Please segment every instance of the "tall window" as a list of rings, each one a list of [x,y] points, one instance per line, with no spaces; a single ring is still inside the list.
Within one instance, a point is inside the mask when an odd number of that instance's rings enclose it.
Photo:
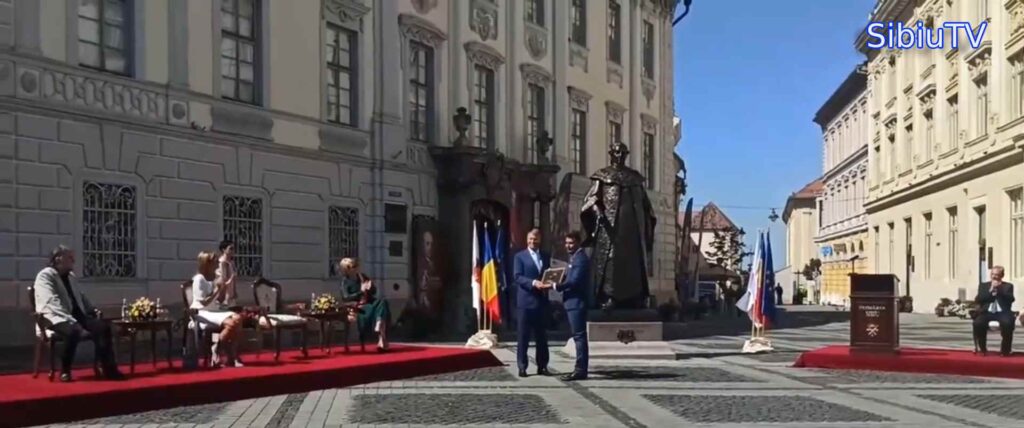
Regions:
[[[931,278],[932,274],[933,256],[932,250],[933,242],[932,213],[925,213],[924,216],[924,260],[925,264],[924,268],[925,270],[924,274],[925,278]]]
[[[905,132],[904,137],[904,141],[902,153],[902,170],[905,171],[912,168],[913,159],[914,135],[913,125],[909,124],[904,129]]]
[[[78,45],[79,61],[81,65],[88,67],[120,74],[129,74],[130,42],[130,7],[125,0],[81,0],[78,9]]]
[[[985,136],[988,132],[989,100],[988,75],[979,78],[975,81],[976,109],[975,123],[977,132],[975,137]]]
[[[527,114],[528,136],[528,154],[530,162],[536,163],[540,161],[540,155],[537,149],[537,138],[540,137],[545,128],[545,89],[541,86],[534,84],[528,84]]]
[[[263,215],[262,199],[239,196],[225,196],[223,200],[223,225],[224,239],[233,241],[235,245],[235,258],[237,274],[243,277],[257,277],[262,275],[263,249]]]
[[[621,17],[621,6],[617,0],[609,0],[608,33],[608,57],[611,62],[618,64],[622,64]]]
[[[643,21],[642,45],[643,52],[642,71],[645,78],[653,79],[655,74],[655,50],[654,46],[655,40],[654,25],[647,21]]]
[[[990,18],[989,5],[989,0],[976,0],[978,22]]]
[[[542,27],[545,25],[544,4],[544,0],[527,0],[526,3],[525,17],[527,21]]]
[[[645,132],[643,134],[642,157],[642,170],[643,168],[647,188],[653,191],[657,179],[656,175],[655,160],[655,134]]]
[[[888,138],[889,142],[888,147],[887,159],[888,163],[888,171],[887,178],[892,179],[896,177],[897,173],[896,145],[895,135],[891,136],[893,137]]]
[[[255,63],[257,62],[257,17],[256,0],[221,0],[221,91],[222,97],[248,103],[257,103]]]
[[[431,142],[431,131],[430,120],[433,115],[434,80],[433,75],[433,49],[426,45],[415,41],[410,43],[412,62],[411,66],[409,107],[410,111],[410,135],[411,139],[425,143]]]
[[[1024,188],[1018,188],[1009,192],[1010,212],[1010,241],[1011,245],[1010,252],[1010,271],[1014,278],[1020,278],[1024,277]]]
[[[873,247],[873,259],[876,266],[876,270],[880,272],[880,266],[877,266],[881,263],[880,252],[880,240],[881,242],[880,228],[877,226],[875,226],[873,232],[874,232]]]
[[[326,53],[327,59],[327,117],[329,121],[351,126],[357,123],[357,112],[353,88],[356,87],[356,75],[355,70],[356,60],[356,33],[333,25],[328,24]]]
[[[586,15],[586,0],[572,0],[571,9],[571,26],[570,41],[581,46],[587,46],[586,40],[587,36]]]
[[[137,193],[135,187],[126,185],[92,182],[85,182],[83,186],[82,203],[83,234],[82,263],[82,273],[84,277],[115,278],[131,278],[136,276],[137,271],[136,252],[137,236],[136,227]]]
[[[1018,118],[1024,115],[1024,53],[1019,53],[1010,58],[1010,72],[1011,76],[1010,89],[1010,118]]]
[[[924,112],[923,117],[925,123],[924,136],[924,145],[923,156],[925,161],[932,159],[933,153],[933,146],[935,141],[933,110],[928,110]]]
[[[329,248],[328,271],[331,277],[339,276],[338,263],[342,257],[358,257],[359,245],[359,228],[358,209],[348,207],[330,206],[328,214]]]
[[[477,64],[474,69],[475,74],[474,93],[474,112],[473,116],[474,128],[474,133],[478,147],[494,149],[494,132],[493,128],[494,108],[494,73],[491,69]]]
[[[889,273],[895,273],[895,230],[894,223],[888,223],[888,265]]]
[[[958,96],[953,94],[947,101],[947,112],[948,116],[947,121],[947,127],[948,137],[947,147],[951,150],[958,147],[959,135],[959,109]]]
[[[571,140],[571,151],[570,155],[574,172],[581,174],[586,173],[586,137],[587,115],[585,111],[577,109],[572,109]]]
[[[954,280],[957,276],[958,256],[958,245],[959,241],[958,236],[958,211],[956,207],[947,208],[948,224],[948,260],[949,278]]]
[[[621,124],[615,121],[609,121],[609,139],[608,144],[609,148],[614,144],[622,141],[622,137]]]
[[[873,148],[874,156],[873,162],[869,162],[872,168],[873,181],[877,184],[882,180],[882,170],[881,166],[883,161],[882,157],[881,146],[879,145]]]

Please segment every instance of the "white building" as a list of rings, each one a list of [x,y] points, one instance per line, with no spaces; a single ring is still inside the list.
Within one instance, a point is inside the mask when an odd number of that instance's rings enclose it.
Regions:
[[[106,306],[144,295],[178,304],[177,284],[193,274],[197,252],[228,236],[238,242],[240,272],[246,277],[265,276],[285,283],[285,299],[307,299],[310,292],[337,290],[331,263],[341,256],[359,255],[368,274],[381,284],[396,316],[420,293],[413,272],[417,219],[436,219],[444,232],[436,245],[459,248],[470,226],[468,204],[459,215],[448,215],[461,197],[495,198],[498,193],[513,212],[513,232],[536,223],[549,229],[566,218],[550,222],[552,172],[535,137],[547,130],[553,139],[553,159],[563,172],[590,173],[606,164],[608,142],[620,139],[631,146],[633,166],[645,174],[659,218],[652,289],[659,296],[672,296],[674,250],[672,183],[673,120],[671,18],[676,1],[417,0],[227,1],[189,0],[0,0],[0,93],[0,314],[5,342],[23,343],[30,337],[24,288],[44,264],[48,250],[62,242],[79,251],[77,273],[94,301]],[[449,321],[462,326],[469,300],[458,251],[453,252],[444,287]],[[462,106],[472,117],[466,148],[452,146],[458,132],[452,118]],[[486,190],[462,190],[451,173],[486,183]]]
[[[973,298],[978,283],[986,279],[989,265],[1005,265],[1007,282],[1024,282],[1024,62],[1024,2],[1019,0],[997,1],[927,1],[881,0],[869,20],[874,21],[902,20],[915,24],[920,20],[929,25],[947,21],[990,22],[981,46],[974,50],[962,39],[959,50],[871,50],[866,47],[867,35],[861,34],[856,43],[869,59],[869,188],[866,209],[873,248],[868,249],[875,272],[896,274],[901,281],[901,293],[913,297],[915,311],[928,312],[942,298]]]

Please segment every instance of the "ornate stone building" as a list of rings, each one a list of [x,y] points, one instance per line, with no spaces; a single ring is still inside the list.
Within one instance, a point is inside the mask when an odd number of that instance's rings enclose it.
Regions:
[[[195,271],[195,255],[226,237],[238,242],[240,272],[248,278],[262,275],[283,282],[286,300],[337,289],[333,260],[355,254],[382,287],[396,314],[419,304],[425,292],[441,292],[445,324],[459,331],[471,317],[467,280],[470,219],[482,214],[511,225],[514,250],[529,226],[566,230],[575,213],[553,209],[558,181],[570,183],[604,165],[609,140],[620,139],[631,146],[633,166],[651,178],[651,196],[659,212],[658,261],[652,290],[671,295],[673,248],[673,98],[670,18],[675,0],[556,1],[552,0],[336,0],[279,2],[267,0],[66,1],[0,0],[0,71],[0,320],[0,337],[22,343],[30,337],[24,288],[44,264],[47,250],[62,242],[79,251],[76,273],[98,303],[109,306],[144,295],[180,305],[177,285]],[[427,278],[442,278],[440,290],[425,290]]]
[[[935,0],[928,1],[880,0],[870,21],[902,20],[915,24],[922,19],[928,26],[951,21],[966,21],[977,27],[982,20],[990,23],[980,48],[974,50],[962,38],[959,50],[867,50],[865,34],[858,38],[856,46],[868,55],[869,169],[867,209],[871,247],[866,249],[875,272],[896,274],[901,279],[901,292],[914,297],[916,311],[927,311],[942,298],[972,298],[978,282],[986,279],[988,266],[995,264],[1006,266],[1007,281],[1020,283],[1024,278],[1024,116],[1024,2],[1019,0],[999,1]]]
[[[818,257],[822,261],[820,283],[820,304],[845,306],[849,299],[849,272],[854,271],[864,273],[869,260],[865,249],[868,244],[867,227],[867,215],[864,210],[868,180],[868,120],[866,82],[866,65],[860,65],[852,72],[818,111],[814,119],[823,131],[823,188],[818,201],[819,226],[814,240],[818,247]]]

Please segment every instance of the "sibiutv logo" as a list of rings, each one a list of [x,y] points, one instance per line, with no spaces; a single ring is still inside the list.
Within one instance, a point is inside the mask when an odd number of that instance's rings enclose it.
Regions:
[[[912,49],[945,49],[948,41],[948,49],[959,49],[961,31],[965,37],[972,49],[977,49],[981,46],[989,23],[985,20],[975,28],[968,22],[947,22],[932,28],[925,25],[920,21],[914,26],[907,26],[902,21],[898,22],[872,22],[867,26],[866,31],[868,38],[867,47],[871,49],[899,49],[903,50]],[[947,31],[952,34],[947,38]]]

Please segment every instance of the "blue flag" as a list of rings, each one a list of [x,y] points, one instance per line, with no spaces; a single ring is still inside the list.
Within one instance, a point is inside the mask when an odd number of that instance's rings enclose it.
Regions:
[[[774,271],[771,243],[770,232],[766,232],[764,241],[765,247],[762,255],[763,259],[763,299],[762,313],[764,318],[771,323],[769,325],[774,325],[777,319],[776,309],[775,294],[774,290],[776,285]]]

